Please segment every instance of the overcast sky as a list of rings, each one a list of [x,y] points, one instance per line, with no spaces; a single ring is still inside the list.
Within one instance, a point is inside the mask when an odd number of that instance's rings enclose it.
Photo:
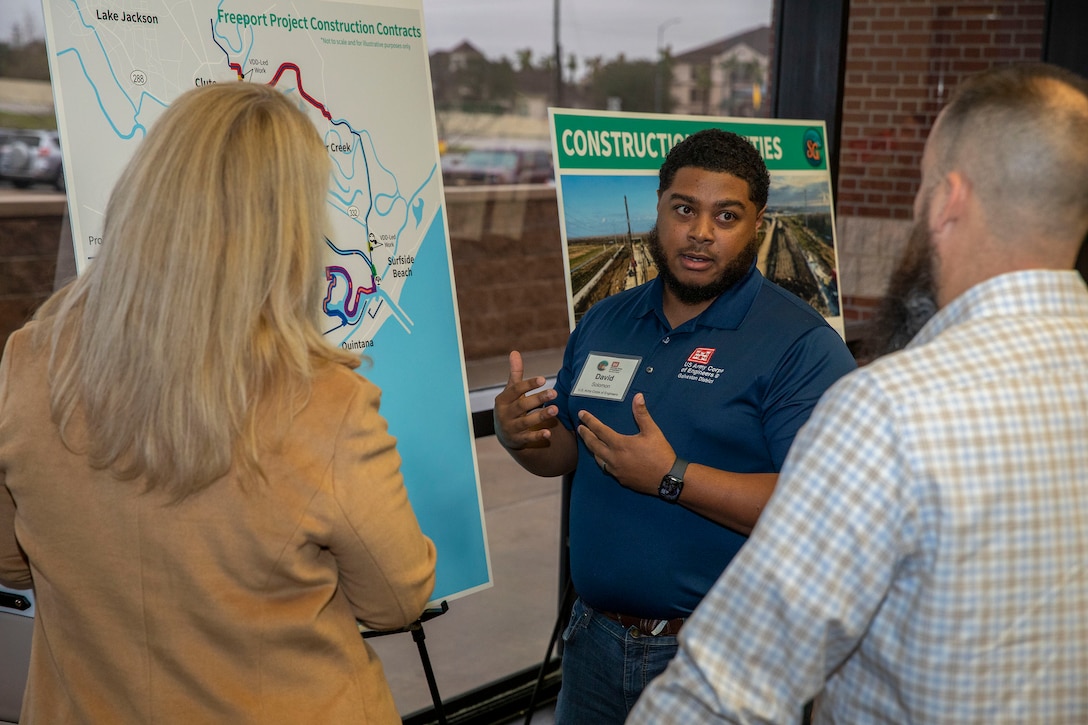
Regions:
[[[581,60],[599,55],[608,60],[622,53],[629,59],[656,59],[659,32],[664,44],[679,53],[770,23],[771,0],[598,0],[559,0],[560,44],[564,58],[572,53]],[[430,50],[449,50],[467,39],[492,60],[505,56],[516,61],[518,50],[530,47],[537,59],[554,54],[554,0],[422,0]]]
[[[0,0],[0,41],[11,41],[13,27],[17,24],[25,31],[29,24],[32,35],[39,37],[44,37],[44,31],[41,6],[41,0]]]
[[[582,0],[558,0],[561,50],[565,58],[573,53],[580,60],[600,55],[607,61],[622,53],[629,59],[655,59],[660,34],[664,45],[679,53],[770,23],[771,0]],[[515,62],[519,50],[531,47],[535,61],[554,54],[555,0],[423,0],[425,26],[430,51],[450,50],[466,39],[493,61],[505,56]],[[11,40],[11,27],[17,22],[25,30],[29,24],[39,36],[44,33],[40,0],[0,0],[0,40]],[[269,0],[268,6],[291,4],[289,0]],[[117,0],[115,5],[124,9],[127,0]]]

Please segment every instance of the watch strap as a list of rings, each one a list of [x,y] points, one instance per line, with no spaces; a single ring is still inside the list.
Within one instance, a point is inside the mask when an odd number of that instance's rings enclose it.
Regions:
[[[676,459],[667,475],[679,480],[683,482],[684,475],[689,464],[688,461],[677,456]]]

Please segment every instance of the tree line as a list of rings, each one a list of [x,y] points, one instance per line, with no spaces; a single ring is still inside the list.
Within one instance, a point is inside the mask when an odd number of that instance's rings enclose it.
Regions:
[[[17,21],[11,25],[11,38],[7,41],[0,41],[0,78],[12,78],[45,81],[50,80],[47,51],[45,41],[39,32],[35,32],[32,20],[28,17],[22,22]]]
[[[436,109],[468,112],[501,113],[513,110],[519,93],[533,93],[554,98],[556,76],[555,56],[548,56],[535,63],[530,49],[518,51],[516,62],[504,57],[494,62],[481,55],[470,55],[466,62],[452,67],[447,61],[449,53],[431,54],[431,71]],[[671,77],[671,58],[666,50],[659,61],[629,60],[622,54],[608,61],[599,55],[580,62],[573,54],[567,57],[562,74],[564,105],[604,109],[618,106],[618,110],[637,112],[670,111],[672,103],[670,96],[656,92],[663,80]],[[582,71],[581,77],[575,77],[578,70]]]

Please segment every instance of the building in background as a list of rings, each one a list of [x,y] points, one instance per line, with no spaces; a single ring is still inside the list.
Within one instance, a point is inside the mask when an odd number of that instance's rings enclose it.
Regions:
[[[769,71],[769,54],[771,42],[771,27],[764,26],[711,43],[671,57],[671,81],[667,88],[672,100],[671,112],[677,114],[752,117],[765,117],[769,115],[766,88]]]

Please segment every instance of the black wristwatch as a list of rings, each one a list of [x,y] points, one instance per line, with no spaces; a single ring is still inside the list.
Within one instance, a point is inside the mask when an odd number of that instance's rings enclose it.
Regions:
[[[677,457],[670,471],[663,477],[659,487],[658,495],[663,500],[672,503],[676,503],[681,493],[683,486],[683,477],[689,462],[681,458]]]

